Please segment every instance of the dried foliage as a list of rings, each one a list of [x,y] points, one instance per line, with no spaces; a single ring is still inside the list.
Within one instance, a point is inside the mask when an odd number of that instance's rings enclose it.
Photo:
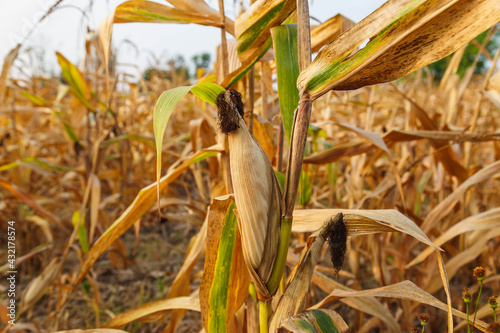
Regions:
[[[239,227],[232,200],[230,155],[227,132],[244,128],[250,142],[260,144],[259,156],[279,172],[288,168],[289,149],[280,118],[279,95],[272,81],[277,71],[275,60],[260,57],[271,45],[271,29],[253,36],[252,25],[261,25],[264,14],[254,8],[246,13],[252,20],[239,27],[227,18],[226,28],[237,33],[238,48],[247,47],[241,63],[226,78],[209,75],[199,79],[207,85],[228,81],[244,95],[235,103],[239,114],[225,114],[233,122],[228,126],[217,112],[215,97],[187,87],[164,121],[164,137],[156,147],[152,113],[163,91],[192,84],[171,73],[170,81],[156,76],[136,81],[120,73],[110,61],[112,24],[134,21],[171,21],[181,17],[183,22],[223,27],[217,13],[201,1],[169,1],[175,8],[138,0],[123,3],[99,28],[99,35],[88,34],[85,65],[79,68],[57,53],[63,77],[31,76],[28,80],[8,76],[20,48],[13,49],[5,59],[0,80],[0,176],[1,244],[7,244],[6,221],[16,221],[19,313],[16,328],[24,332],[122,332],[182,332],[255,329],[256,295],[249,282],[260,277],[262,289],[271,277],[278,235],[271,235],[268,225],[261,226],[258,253],[247,254],[245,246],[253,232]],[[478,295],[474,273],[482,278],[482,298],[474,326],[484,332],[495,318],[486,297],[500,294],[500,129],[500,77],[494,65],[489,73],[461,78],[453,71],[435,83],[424,67],[392,84],[375,85],[348,92],[328,89],[358,85],[367,73],[352,72],[347,79],[319,88],[302,78],[305,87],[315,93],[299,189],[300,205],[295,206],[292,236],[286,264],[288,280],[278,292],[274,306],[284,321],[272,320],[273,328],[298,332],[299,325],[309,325],[319,333],[318,317],[335,322],[340,331],[410,331],[419,313],[426,312],[426,331],[446,332],[453,316],[457,329],[465,329],[466,308],[462,296],[463,287],[472,289],[467,297]],[[313,52],[328,42],[340,43],[350,35],[335,39],[353,23],[337,15],[314,32]],[[368,57],[367,66],[386,73],[378,82],[396,78],[388,63],[377,65],[385,58],[393,59],[404,43],[394,42],[392,48]],[[295,8],[295,1],[259,1],[280,14],[270,26],[281,24]],[[252,215],[253,204],[266,207],[266,216],[276,215],[282,198],[278,202],[235,199],[246,203],[246,215]],[[282,173],[269,173],[271,169],[261,172],[281,195]],[[425,19],[413,28],[423,35],[435,18],[426,6]],[[254,63],[255,89],[249,92],[250,78],[242,74]],[[7,327],[7,305],[2,297],[0,304],[1,325]],[[243,258],[256,255],[253,275],[249,275]],[[230,107],[225,99],[218,98],[219,110]],[[213,73],[221,73],[224,59],[219,59]],[[345,45],[344,56],[350,55],[355,45]],[[254,172],[244,170],[239,185]],[[2,261],[0,274],[6,275],[9,267]],[[404,74],[414,68],[402,60]],[[448,18],[453,12],[452,6],[440,14]],[[306,74],[320,66],[313,62]],[[493,2],[476,0],[484,7]],[[252,156],[238,156],[240,162]],[[495,12],[487,17],[493,22]]]

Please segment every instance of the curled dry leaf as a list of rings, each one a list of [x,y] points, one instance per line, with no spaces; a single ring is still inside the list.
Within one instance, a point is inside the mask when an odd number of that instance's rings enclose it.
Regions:
[[[327,218],[340,213],[344,215],[344,222],[347,228],[348,236],[354,236],[365,235],[382,232],[398,231],[407,234],[437,250],[442,250],[430,241],[430,240],[415,223],[399,212],[395,210],[360,210],[338,209],[311,209],[307,210],[294,210],[294,221],[292,231],[299,232],[311,232],[319,229]]]
[[[491,210],[471,216],[459,222],[447,230],[432,242],[438,246],[441,246],[453,238],[461,234],[477,230],[492,230],[500,227],[500,208],[496,208]],[[406,266],[409,267],[421,262],[432,253],[432,249],[426,248]]]
[[[44,268],[41,274],[31,281],[23,292],[21,296],[21,303],[19,307],[19,312],[23,313],[28,310],[44,295],[47,290],[53,283],[56,279],[62,265],[61,259],[57,257],[52,259],[50,263]]]
[[[195,311],[200,311],[200,306],[198,292],[194,292],[190,297],[177,297],[163,300],[155,301],[121,313],[117,315],[112,319],[103,325],[103,327],[110,328],[118,328],[123,327],[128,324],[135,321],[143,321],[148,322],[157,320],[165,316],[168,311],[174,309],[183,309]]]
[[[500,161],[496,161],[478,171],[464,182],[434,208],[432,210],[427,216],[421,226],[421,229],[425,232],[429,231],[444,217],[450,212],[469,187],[476,184],[491,178],[496,174],[500,172]]]
[[[320,302],[311,308],[322,308],[335,301],[347,297],[385,297],[409,300],[418,302],[432,306],[445,311],[449,309],[446,303],[443,302],[423,290],[410,281],[405,281],[394,284],[378,288],[358,291],[334,290],[324,299]],[[453,315],[466,320],[466,314],[453,308],[452,310]],[[481,330],[484,331],[487,326],[487,324],[481,321],[476,321],[476,327]]]
[[[308,92],[313,100],[321,96],[331,89],[344,90],[356,89],[364,86],[391,81],[399,78],[448,55],[479,34],[500,21],[500,3],[496,0],[476,0],[462,1],[438,0],[434,1],[412,0],[398,0],[387,2],[363,20],[323,49],[311,65],[300,74],[298,81],[299,90]],[[357,47],[368,39],[368,44],[357,52]]]

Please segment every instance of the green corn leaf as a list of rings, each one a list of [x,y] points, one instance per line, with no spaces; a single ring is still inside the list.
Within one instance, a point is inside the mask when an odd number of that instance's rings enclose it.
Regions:
[[[0,167],[0,171],[5,171],[22,165],[30,167],[30,163],[35,163],[44,168],[51,169],[57,171],[72,171],[73,169],[65,167],[54,165],[47,162],[41,159],[34,157],[30,157],[14,162],[1,166]]]
[[[339,314],[332,310],[326,309],[312,309],[298,315],[282,320],[281,327],[286,329],[288,331],[295,333],[340,333],[347,332],[348,326]]]
[[[298,105],[299,99],[299,92],[296,85],[297,79],[299,75],[298,52],[297,41],[297,24],[288,24],[281,26],[275,27],[271,29],[274,50],[276,59],[277,73],[278,91],[283,124],[286,136],[289,143],[293,124],[294,112]]]
[[[67,60],[63,55],[56,51],[57,58],[62,71],[63,76],[70,86],[70,93],[74,95],[84,106],[91,110],[94,110],[94,108],[89,101],[91,96],[90,91],[81,73],[76,66]]]
[[[214,104],[218,94],[226,90],[222,87],[213,83],[201,83],[200,85],[177,87],[163,92],[156,103],[154,111],[154,133],[157,152],[157,181],[158,185],[161,174],[161,155],[163,138],[168,120],[175,108],[186,94],[191,91],[197,96],[207,102]],[[159,185],[158,188],[157,198],[159,198]]]
[[[36,96],[26,91],[22,90],[21,89],[21,94],[28,98],[31,101],[35,104],[39,106],[44,106],[48,103],[46,101],[43,97],[37,96]]]
[[[56,111],[55,113],[56,115],[62,122],[66,133],[72,142],[81,146],[79,139],[74,130],[69,123],[65,121],[62,115],[59,111]]]
[[[299,90],[303,91],[313,100],[321,96],[331,89],[340,90],[348,90],[357,89],[364,86],[387,82],[400,78],[428,64],[447,56],[484,31],[500,21],[500,2],[496,0],[395,0],[387,2],[358,24],[323,48],[311,65],[300,74],[298,81]],[[358,51],[358,47],[368,40],[367,46]]]
[[[78,210],[73,214],[72,219],[73,226],[77,227],[76,226],[81,219],[81,221],[79,227],[77,231],[77,236],[79,240],[82,250],[85,254],[87,254],[89,249],[88,243],[87,232],[85,226],[85,212],[82,217],[80,209]]]

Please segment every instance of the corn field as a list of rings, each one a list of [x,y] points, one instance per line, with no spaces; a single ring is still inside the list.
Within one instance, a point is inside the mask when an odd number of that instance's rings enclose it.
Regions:
[[[1,332],[251,332],[500,332],[496,298],[500,291],[500,75],[497,67],[500,50],[486,47],[499,38],[500,4],[498,0],[390,0],[357,24],[337,13],[332,1],[331,19],[320,23],[310,19],[308,0],[255,0],[234,21],[225,15],[224,0],[218,0],[218,11],[202,0],[167,0],[169,4],[142,0],[128,0],[117,6],[86,39],[83,65],[78,66],[57,51],[61,76],[32,75],[26,80],[13,75],[17,57],[24,51],[21,42],[6,55],[0,77],[0,158],[1,264],[0,328]],[[195,79],[177,74],[174,62],[166,76],[155,70],[137,80],[116,68],[113,27],[134,22],[201,25],[221,29],[220,44],[212,46],[218,57],[210,70],[198,70]],[[429,66],[449,55],[445,70],[438,77]],[[468,45],[477,47],[470,66],[462,67]],[[57,1],[39,21],[47,20],[63,1]],[[486,59],[487,66],[480,72],[479,59]]]

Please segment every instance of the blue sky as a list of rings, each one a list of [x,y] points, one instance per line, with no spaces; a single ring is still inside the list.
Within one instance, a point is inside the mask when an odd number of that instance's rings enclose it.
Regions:
[[[114,25],[113,46],[119,46],[118,62],[123,64],[128,72],[138,72],[135,68],[126,64],[135,65],[142,69],[155,62],[155,57],[164,61],[177,55],[183,55],[189,63],[193,55],[205,52],[215,55],[215,47],[220,41],[220,30],[216,28],[192,25],[130,23]],[[37,56],[43,54],[45,67],[49,69],[57,68],[56,51],[60,52],[71,61],[78,64],[82,59],[87,26],[93,29],[118,5],[126,0],[94,0],[92,11],[88,10],[89,0],[65,0],[59,9],[50,16],[37,28],[24,45],[24,50],[33,49],[31,59],[25,51],[17,65],[25,61],[23,66],[27,71],[36,70]],[[20,1],[0,0],[0,62],[14,45],[21,39],[56,0],[24,0]],[[385,2],[385,0],[358,0],[354,1],[336,0],[312,0],[310,4],[310,15],[323,22],[339,12],[357,23]],[[233,19],[236,9],[233,5],[236,1],[226,1],[226,14]],[[205,0],[211,7],[218,8],[217,0]],[[169,4],[162,0],[154,0],[160,3]],[[248,4],[249,0],[243,0],[243,4]],[[135,45],[139,52],[134,48],[131,44]]]

